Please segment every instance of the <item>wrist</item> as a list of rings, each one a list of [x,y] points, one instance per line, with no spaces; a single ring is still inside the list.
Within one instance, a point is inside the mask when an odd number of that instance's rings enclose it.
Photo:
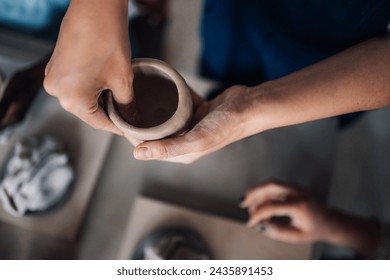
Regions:
[[[242,105],[241,115],[240,118],[243,125],[243,138],[260,133],[267,130],[278,127],[272,111],[273,103],[273,98],[272,94],[274,94],[271,90],[272,86],[270,81],[253,87],[247,87],[244,93],[239,101]]]
[[[255,112],[252,108],[255,100],[258,96],[259,92],[252,87],[236,85],[229,88],[214,101],[218,104],[220,104],[222,112],[227,112],[226,116],[229,120],[229,127],[230,127],[228,139],[229,142],[234,142],[262,131],[261,126],[254,120],[255,116]]]
[[[72,36],[78,37],[80,32],[84,34],[83,38],[88,38],[89,42],[93,40],[98,41],[107,40],[105,45],[114,45],[112,44],[107,44],[114,41],[127,41],[128,35],[128,0],[72,0],[67,11],[63,21],[64,28],[63,29]]]
[[[355,217],[335,210],[331,210],[330,218],[331,222],[329,227],[330,231],[327,233],[327,237],[323,240],[334,244],[350,248],[366,256],[371,256],[376,250],[379,245],[380,234],[380,230],[376,223],[372,220]]]
[[[96,20],[102,21],[106,21],[107,18],[116,18],[120,17],[120,19],[127,18],[128,14],[128,0],[71,0],[69,7],[68,12],[71,11],[84,16],[82,17],[87,17],[90,15],[97,15],[101,16]]]
[[[343,220],[345,219],[342,213],[336,210],[332,209],[328,209],[327,211],[325,221],[326,219],[326,229],[320,237],[318,241],[326,242],[335,244],[345,246],[346,240],[348,237],[348,228],[346,224]]]

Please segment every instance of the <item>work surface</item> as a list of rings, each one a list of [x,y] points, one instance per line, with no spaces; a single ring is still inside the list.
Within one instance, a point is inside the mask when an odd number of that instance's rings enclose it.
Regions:
[[[143,197],[137,197],[134,202],[131,216],[127,224],[124,238],[119,250],[118,259],[129,259],[133,254],[139,243],[151,233],[162,228],[182,228],[189,229],[198,233],[207,245],[213,258],[216,259],[239,260],[260,259],[308,259],[311,255],[311,246],[307,245],[293,245],[268,239],[263,235],[246,227],[244,223],[239,222],[182,207]]]
[[[269,178],[275,178],[304,186],[311,189],[317,197],[325,198],[329,184],[335,139],[335,129],[334,120],[324,120],[318,122],[270,131],[235,143],[190,165],[185,165],[154,161],[143,162],[135,160],[132,155],[132,146],[123,138],[114,136],[103,165],[97,176],[95,191],[89,204],[85,206],[88,210],[76,238],[72,241],[26,230],[6,222],[0,222],[0,257],[16,259],[25,258],[48,258],[115,259],[126,237],[126,227],[135,197],[140,193],[169,202],[221,216],[243,221],[247,215],[237,205],[240,198],[246,190]],[[212,84],[190,75],[186,75],[187,82],[199,93],[205,94]],[[95,137],[89,141],[99,141]]]

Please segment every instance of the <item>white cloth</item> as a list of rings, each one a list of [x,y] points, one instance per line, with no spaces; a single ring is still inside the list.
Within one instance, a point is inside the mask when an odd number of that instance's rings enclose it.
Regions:
[[[15,216],[23,216],[27,212],[44,211],[51,207],[60,201],[66,193],[70,185],[74,179],[74,171],[69,162],[69,157],[63,150],[61,143],[56,139],[49,136],[43,137],[31,137],[16,143],[11,158],[9,159],[3,172],[2,180],[0,183],[0,199],[6,211]]]

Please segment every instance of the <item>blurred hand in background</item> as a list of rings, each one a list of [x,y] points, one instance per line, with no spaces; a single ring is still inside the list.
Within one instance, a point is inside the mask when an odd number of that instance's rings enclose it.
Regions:
[[[275,182],[269,182],[258,186],[248,192],[241,204],[242,207],[248,209],[249,217],[248,226],[261,232],[270,238],[277,240],[295,244],[318,242],[323,241],[351,248],[366,256],[372,256],[375,252],[380,242],[380,231],[378,225],[371,220],[355,217],[337,210],[328,208],[315,201],[308,193],[302,189],[288,185]]]

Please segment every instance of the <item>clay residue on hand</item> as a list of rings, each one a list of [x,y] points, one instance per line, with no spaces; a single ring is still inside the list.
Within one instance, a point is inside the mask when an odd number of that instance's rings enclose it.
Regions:
[[[148,128],[160,125],[170,119],[176,111],[178,104],[177,86],[170,80],[164,77],[159,76],[155,74],[151,74],[135,73],[133,84],[135,102],[128,105],[128,108],[124,108],[118,109],[123,119],[131,125],[142,128]]]

